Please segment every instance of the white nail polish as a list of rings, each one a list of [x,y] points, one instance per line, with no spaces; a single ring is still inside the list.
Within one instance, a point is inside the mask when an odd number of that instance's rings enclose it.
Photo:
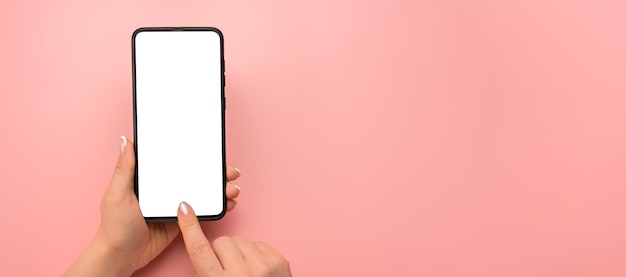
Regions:
[[[233,168],[238,172],[241,176],[241,172],[238,168]]]
[[[234,185],[234,189],[235,187],[240,193],[241,191],[241,190],[239,186],[238,185]]]
[[[121,140],[120,150],[120,154],[124,153],[125,147],[126,149],[127,141],[127,140],[125,136],[121,136],[120,140]]]

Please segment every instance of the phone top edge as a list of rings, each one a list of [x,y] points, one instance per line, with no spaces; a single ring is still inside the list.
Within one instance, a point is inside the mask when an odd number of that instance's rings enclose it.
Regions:
[[[134,34],[146,31],[213,31],[221,34],[221,30],[215,27],[185,27],[181,26],[179,27],[141,27],[136,29],[133,33]]]
[[[213,27],[140,27],[135,30],[132,34],[132,43],[134,43],[137,35],[142,32],[166,31],[208,31],[215,32],[219,36],[222,46],[223,50],[223,34],[219,28]]]

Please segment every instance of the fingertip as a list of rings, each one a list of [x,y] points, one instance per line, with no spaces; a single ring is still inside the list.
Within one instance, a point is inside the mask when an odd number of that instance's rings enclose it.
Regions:
[[[192,207],[188,203],[183,201],[179,205],[177,215],[178,223],[179,227],[184,234],[190,228],[194,229],[197,224],[197,228],[200,228],[199,222]]]
[[[229,165],[227,167],[227,180],[229,181],[233,181],[237,179],[241,176],[241,172],[239,169]]]
[[[134,171],[135,162],[134,151],[134,145],[132,141],[123,135],[120,138],[120,154],[118,158],[118,163],[117,168],[125,170],[130,170]]]
[[[119,149],[121,152],[118,158],[109,187],[111,192],[112,193],[120,195],[125,194],[132,193],[133,190],[135,169],[135,161],[133,145],[131,141],[124,136],[120,136]]]
[[[134,152],[134,146],[133,141],[127,138],[126,136],[122,135],[120,137],[120,155],[122,155],[126,153],[127,151],[132,150],[131,152],[135,153]]]
[[[178,210],[180,214],[185,215],[189,215],[192,211],[191,207],[184,201],[179,204],[179,208]]]
[[[120,138],[120,154],[123,154],[127,145],[127,140],[125,136],[123,134]]]
[[[237,201],[235,200],[228,200],[227,203],[227,211],[229,212],[233,210],[237,204]]]
[[[241,188],[236,185],[235,185],[230,182],[227,183],[226,191],[226,195],[229,200],[233,199],[239,196],[241,191]]]

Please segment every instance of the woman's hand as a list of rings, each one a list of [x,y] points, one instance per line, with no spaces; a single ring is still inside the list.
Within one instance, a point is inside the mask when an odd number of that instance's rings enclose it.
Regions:
[[[122,136],[120,155],[111,181],[101,201],[101,223],[97,234],[92,243],[75,264],[66,272],[65,276],[127,276],[146,265],[163,251],[179,233],[179,228],[175,222],[158,223],[146,223],[142,215],[134,190],[135,157],[133,144]],[[235,198],[239,195],[240,189],[231,183],[240,176],[239,171],[228,165],[227,172],[228,181],[226,190],[228,211],[232,210],[236,204]]]
[[[242,237],[229,237],[225,236],[215,239],[211,245],[202,231],[200,224],[193,210],[186,202],[180,204],[178,212],[178,221],[189,256],[196,271],[196,276],[209,277],[227,277],[231,276],[235,277],[292,277],[289,264],[282,255],[271,246],[262,242],[252,242]]]

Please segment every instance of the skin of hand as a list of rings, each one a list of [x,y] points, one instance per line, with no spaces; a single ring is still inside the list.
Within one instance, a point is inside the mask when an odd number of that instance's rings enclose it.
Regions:
[[[196,276],[201,277],[286,277],[292,277],[288,261],[273,247],[263,242],[252,242],[243,237],[234,237],[222,236],[209,243],[202,230],[198,220],[192,208],[183,201],[178,208],[178,222],[188,254],[196,271]]]
[[[101,221],[99,229],[93,241],[87,249],[65,274],[64,276],[129,276],[135,271],[145,266],[165,249],[180,232],[176,222],[154,223],[147,223],[142,216],[134,189],[135,156],[133,143],[122,136],[119,158],[110,183],[102,198],[100,206],[101,214]],[[235,198],[239,195],[240,188],[230,183],[240,177],[240,171],[228,165],[226,195],[228,200],[227,205],[227,211],[232,210],[236,204]]]

